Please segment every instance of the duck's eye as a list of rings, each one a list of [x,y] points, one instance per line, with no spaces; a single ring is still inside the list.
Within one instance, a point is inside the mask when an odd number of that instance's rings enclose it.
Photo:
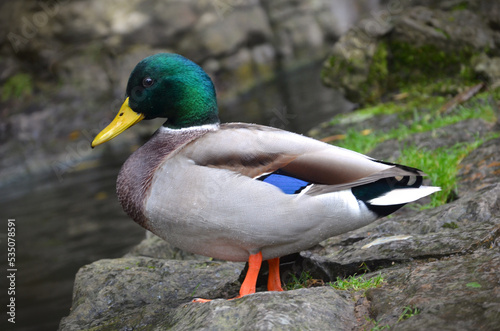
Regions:
[[[145,77],[142,82],[143,87],[146,88],[150,87],[154,84],[154,80],[153,79],[149,77]]]

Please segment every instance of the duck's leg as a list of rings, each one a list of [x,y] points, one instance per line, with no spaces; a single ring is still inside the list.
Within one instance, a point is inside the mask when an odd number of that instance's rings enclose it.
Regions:
[[[249,256],[248,264],[249,264],[247,273],[243,282],[241,286],[239,295],[234,299],[242,297],[246,295],[255,293],[256,289],[256,284],[258,275],[261,267],[262,261],[262,253],[260,252]]]
[[[248,262],[249,266],[244,280],[240,288],[239,295],[236,297],[229,300],[240,298],[246,295],[250,294],[255,293],[256,289],[256,284],[258,275],[261,267],[262,261],[262,253],[258,252],[257,254],[250,255]],[[212,300],[206,299],[196,298],[191,302],[208,302]]]
[[[268,286],[267,284],[268,290],[269,291],[283,291],[281,284],[279,268],[279,258],[276,258],[268,260],[269,267]]]

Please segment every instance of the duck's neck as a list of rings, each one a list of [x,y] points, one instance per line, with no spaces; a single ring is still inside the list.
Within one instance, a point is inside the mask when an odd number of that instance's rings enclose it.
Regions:
[[[215,124],[219,124],[218,109],[215,91],[211,82],[206,86],[199,84],[197,84],[202,86],[184,86],[184,88],[178,92],[177,98],[174,102],[175,111],[171,112],[163,126],[174,129],[180,129],[184,128]]]
[[[216,112],[193,112],[189,114],[191,115],[186,115],[173,118],[169,118],[163,125],[163,127],[171,129],[181,129],[194,128],[203,126],[214,125],[219,125],[219,120]]]

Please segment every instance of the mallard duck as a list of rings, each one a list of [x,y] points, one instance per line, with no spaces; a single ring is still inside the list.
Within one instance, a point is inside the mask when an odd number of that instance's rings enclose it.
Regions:
[[[92,148],[108,141],[138,122],[159,117],[168,119],[154,134],[151,139],[130,156],[122,167],[117,180],[117,195],[124,210],[135,222],[175,246],[186,251],[224,260],[248,262],[249,267],[237,297],[241,297],[255,292],[257,276],[263,259],[269,262],[268,291],[282,291],[279,270],[279,257],[309,248],[326,239],[364,226],[399,209],[406,204],[438,191],[438,187],[422,186],[422,171],[411,167],[380,161],[361,154],[280,129],[253,124],[237,123],[220,124],[215,89],[211,80],[201,67],[181,55],[162,53],[142,59],[131,73],[126,90],[126,98],[114,120],[92,140]]]

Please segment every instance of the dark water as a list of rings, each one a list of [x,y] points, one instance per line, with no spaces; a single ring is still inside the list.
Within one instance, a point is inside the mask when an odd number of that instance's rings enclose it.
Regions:
[[[115,197],[115,180],[120,167],[128,155],[107,156],[89,169],[68,173],[61,181],[55,174],[31,179],[26,183],[18,183],[2,189],[0,196],[1,225],[0,236],[2,247],[0,254],[2,272],[0,294],[2,308],[7,305],[6,253],[7,218],[14,218],[16,225],[16,325],[8,324],[4,308],[0,321],[0,330],[56,330],[61,318],[69,314],[74,276],[79,268],[99,259],[121,257],[144,238],[144,231],[124,214]],[[304,133],[312,127],[337,113],[346,111],[352,107],[335,92],[322,86],[319,81],[319,66],[315,65],[286,74],[280,75],[276,81],[259,87],[238,99],[221,107],[220,115],[223,122],[237,121],[258,123],[287,129],[295,132]]]

